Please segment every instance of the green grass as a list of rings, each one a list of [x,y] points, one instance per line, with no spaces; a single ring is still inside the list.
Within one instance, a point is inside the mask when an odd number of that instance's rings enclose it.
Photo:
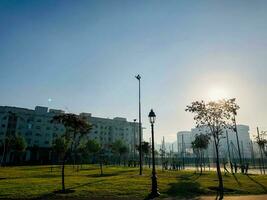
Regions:
[[[78,172],[73,170],[72,166],[67,166],[65,179],[66,187],[70,192],[66,194],[55,193],[61,189],[61,175],[59,166],[53,168],[53,172],[50,171],[50,166],[38,166],[10,167],[0,168],[0,198],[5,199],[63,199],[95,199],[143,199],[149,194],[151,185],[151,169],[145,169],[143,177],[138,175],[138,168],[116,167],[104,167],[104,176],[99,175],[100,171],[98,166],[88,165]],[[206,172],[201,176],[191,171],[164,171],[158,170],[158,184],[161,197],[177,196],[184,197],[191,197],[195,196],[216,194],[216,188],[218,184],[215,172]],[[267,176],[259,175],[248,175],[237,174],[235,177],[229,174],[223,176],[226,195],[255,194],[267,194]]]

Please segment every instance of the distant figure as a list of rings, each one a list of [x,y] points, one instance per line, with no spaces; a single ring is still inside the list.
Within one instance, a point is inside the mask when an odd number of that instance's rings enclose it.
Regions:
[[[237,164],[235,162],[234,165],[235,173],[237,173]]]
[[[246,163],[245,168],[245,173],[248,174],[249,164],[250,163]]]

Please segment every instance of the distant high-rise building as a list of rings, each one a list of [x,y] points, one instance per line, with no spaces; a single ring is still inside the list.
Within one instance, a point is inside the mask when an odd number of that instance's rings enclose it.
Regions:
[[[193,151],[191,145],[192,141],[194,141],[196,135],[209,133],[209,129],[207,127],[203,126],[204,127],[196,128],[192,128],[191,131],[181,131],[177,133],[178,154],[184,151],[190,154],[190,151],[193,155]],[[220,153],[222,157],[227,157],[228,153],[228,148],[227,144],[226,131],[228,132],[229,145],[230,153],[232,157],[233,158],[238,159],[238,150],[236,137],[236,133],[231,129],[225,129],[222,134],[220,142]],[[245,125],[237,125],[237,130],[239,138],[239,142],[241,155],[244,158],[251,158],[251,140],[249,134],[249,126]],[[211,138],[210,143],[207,150],[207,154],[208,154],[210,158],[215,156],[214,151],[214,144],[212,137]]]

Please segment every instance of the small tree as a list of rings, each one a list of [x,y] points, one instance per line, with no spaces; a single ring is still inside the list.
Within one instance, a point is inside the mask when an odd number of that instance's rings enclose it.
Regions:
[[[142,157],[146,159],[147,162],[149,162],[149,167],[150,165],[150,163],[149,156],[151,152],[151,147],[149,143],[150,142],[147,142],[143,141],[142,144]],[[140,150],[140,148],[138,144],[136,147],[136,148],[139,152]]]
[[[71,155],[73,152],[75,153],[80,144],[81,140],[89,133],[92,128],[92,125],[88,123],[85,119],[78,116],[74,114],[61,114],[63,115],[58,115],[54,116],[51,122],[60,124],[64,125],[65,129],[65,133],[63,133],[61,137],[63,139],[61,140],[56,141],[58,146],[62,145],[63,149],[61,150],[62,156],[62,168],[61,172],[62,176],[62,192],[65,192],[65,164],[67,160]],[[74,159],[75,161],[75,157],[74,155]]]
[[[15,135],[12,140],[11,146],[11,150],[13,150],[15,155],[15,159],[12,160],[18,160],[19,163],[21,160],[22,153],[26,150],[27,146],[27,144],[24,138],[20,135]]]
[[[216,159],[217,177],[218,175],[219,184],[218,191],[220,196],[219,199],[223,199],[224,192],[223,181],[220,166],[220,161],[219,146],[221,137],[224,129],[232,127],[232,122],[231,120],[233,107],[236,106],[235,99],[228,99],[230,100],[225,100],[213,101],[205,103],[204,101],[194,101],[191,105],[187,106],[186,111],[190,112],[195,114],[194,119],[196,121],[197,127],[207,127],[208,134],[212,136],[215,145]]]
[[[209,142],[210,137],[206,134],[195,135],[195,139],[192,143],[192,146],[193,150],[196,155],[198,161],[198,165],[200,165],[201,173],[202,174],[203,161],[204,157],[204,150],[208,148]]]
[[[265,150],[265,145],[267,144],[267,140],[261,137],[263,134],[260,135],[259,133],[257,137],[256,136],[256,141],[259,147],[260,154],[261,158],[261,163],[260,161],[261,165],[261,170],[262,168],[265,175],[265,171],[264,158],[264,154],[267,155],[267,152]],[[262,170],[261,171],[262,173]]]
[[[116,140],[111,146],[112,150],[112,152],[118,155],[119,157],[119,166],[121,163],[121,156],[126,154],[128,151],[128,149],[126,145],[120,140]]]
[[[95,140],[88,140],[85,146],[85,151],[94,156],[94,157],[98,157],[99,161],[99,163],[101,175],[103,175],[103,168],[102,164],[103,150],[101,150],[101,147],[99,143]]]

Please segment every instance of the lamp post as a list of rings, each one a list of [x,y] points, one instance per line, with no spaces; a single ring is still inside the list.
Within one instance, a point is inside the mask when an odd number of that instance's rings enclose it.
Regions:
[[[151,192],[149,196],[151,197],[149,198],[154,198],[159,196],[161,194],[158,191],[157,183],[157,179],[155,166],[155,162],[154,147],[154,125],[156,117],[155,113],[154,112],[152,108],[148,116],[151,124],[152,141],[152,178],[151,176],[152,182],[152,188]]]
[[[140,165],[139,175],[142,175],[142,134],[141,119],[141,85],[140,80],[141,82],[141,77],[138,73],[138,75],[134,77],[138,80],[139,84],[139,167]]]
[[[133,150],[133,154],[134,168],[136,165],[135,166],[136,158],[136,119],[132,120],[134,121],[134,138],[133,143],[134,141]]]

